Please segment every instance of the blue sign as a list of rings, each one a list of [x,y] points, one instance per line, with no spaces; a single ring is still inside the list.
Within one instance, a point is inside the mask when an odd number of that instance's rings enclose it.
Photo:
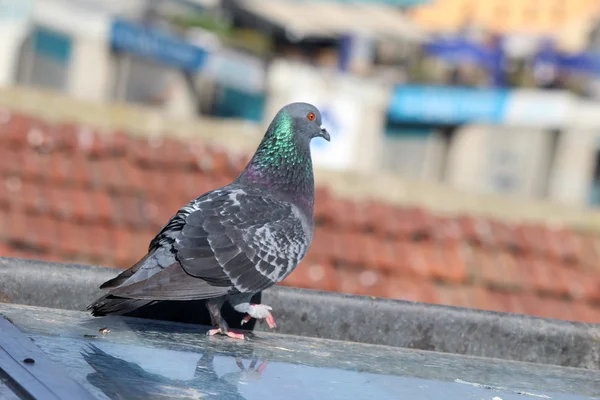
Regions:
[[[456,38],[454,39],[440,39],[432,41],[423,45],[423,49],[427,53],[440,58],[448,62],[457,63],[468,62],[486,66],[492,63],[492,52],[484,47],[463,38]]]
[[[35,52],[44,55],[62,64],[67,64],[71,58],[72,48],[72,41],[70,37],[59,32],[54,31],[39,27],[34,29],[32,34]]]
[[[389,119],[395,122],[401,122],[447,124],[456,124],[470,122],[476,122],[497,123],[502,121],[507,102],[508,90],[500,89],[482,89],[434,86],[400,85],[394,89],[388,111]]]
[[[578,72],[583,74],[600,75],[600,56],[590,52],[585,52],[573,54],[569,54],[556,50],[554,44],[549,40],[543,41],[539,51],[534,58],[534,65],[539,66],[544,65],[548,65],[573,72]]]
[[[496,36],[490,46],[481,45],[464,38],[438,39],[423,45],[423,49],[426,53],[439,58],[447,62],[456,64],[467,63],[475,64],[487,69],[490,75],[492,85],[497,86],[504,86],[505,82],[504,71],[504,53],[502,47],[502,37]]]
[[[207,52],[203,49],[180,39],[163,31],[117,19],[112,22],[110,37],[110,43],[114,49],[131,53],[141,57],[153,60],[160,63],[170,65],[180,69],[192,72],[199,70],[203,65],[207,57]]]

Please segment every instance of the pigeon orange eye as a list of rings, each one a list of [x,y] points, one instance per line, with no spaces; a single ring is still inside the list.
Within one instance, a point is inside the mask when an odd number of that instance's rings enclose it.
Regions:
[[[314,121],[316,117],[314,113],[313,112],[309,112],[311,113],[308,113],[307,118],[308,120],[313,121]]]

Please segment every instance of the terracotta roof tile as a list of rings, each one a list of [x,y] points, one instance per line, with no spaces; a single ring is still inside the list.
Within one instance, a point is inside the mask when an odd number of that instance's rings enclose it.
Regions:
[[[0,143],[0,161],[0,172],[6,176],[15,174],[19,174],[21,162],[20,159],[20,155],[21,154],[6,146],[5,147],[1,141]]]
[[[523,289],[524,285],[523,276],[520,266],[517,262],[517,258],[514,253],[507,250],[499,250],[496,256],[502,276],[502,286],[508,289]]]
[[[386,279],[385,284],[385,291],[382,295],[386,297],[402,300],[430,303],[440,303],[441,301],[435,284],[427,280],[420,280],[416,279],[393,277],[393,276]]]
[[[104,258],[109,258],[111,253],[116,246],[116,242],[112,232],[106,225],[94,224],[89,226],[85,233],[89,241],[89,254],[92,259],[97,260],[101,260]]]
[[[113,195],[113,203],[115,211],[116,211],[114,220],[117,225],[124,225],[136,228],[141,228],[147,226],[149,221],[144,213],[144,202],[140,196],[132,193],[124,193],[122,194],[117,194]]]
[[[96,167],[96,160],[86,158],[83,153],[76,152],[66,155],[67,157],[71,155],[71,178],[69,183],[81,187],[89,187],[94,181],[94,179],[98,179],[99,170]]]
[[[536,255],[532,255],[520,258],[521,263],[522,261],[521,267],[525,273],[524,277],[534,291],[544,294],[554,294],[559,296],[563,296],[567,294],[567,288],[560,280],[557,276],[560,272],[557,268],[556,264]]]
[[[594,307],[586,303],[582,302],[574,302],[571,307],[572,315],[573,316],[572,320],[596,324],[600,324],[600,310],[598,307]]]
[[[300,267],[281,284],[318,289],[478,308],[600,323],[600,238],[590,234],[581,234],[569,228],[522,223],[516,224],[468,214],[455,217],[434,215],[420,207],[400,207],[373,201],[359,201],[338,197],[325,187],[317,187],[315,210],[315,237],[310,251]],[[248,154],[233,154],[198,140],[185,142],[165,137],[133,137],[124,132],[98,130],[72,123],[49,124],[22,114],[0,110],[0,255],[89,263],[126,268],[138,261],[145,253],[152,237],[181,206],[198,195],[230,182],[248,161]]]
[[[473,248],[470,269],[473,270],[475,282],[488,286],[494,287],[503,286],[503,282],[504,278],[502,272],[501,267],[496,256],[498,251],[494,250],[491,250],[481,247],[477,248]]]
[[[32,123],[31,118],[25,115],[15,112],[10,112],[10,118],[0,125],[0,138],[10,146],[21,145],[26,145],[26,135]]]
[[[406,242],[403,247],[404,253],[398,255],[404,259],[403,265],[405,265],[410,274],[422,278],[428,278],[432,276],[432,269],[436,268],[431,264],[435,262],[434,257],[433,248],[431,244],[427,244]]]
[[[390,234],[394,236],[409,239],[428,236],[427,235],[429,231],[428,221],[421,216],[419,209],[409,208],[405,209],[397,209],[391,213],[389,217],[387,229]]]
[[[566,292],[568,296],[574,299],[582,299],[593,302],[600,303],[600,276],[597,274],[574,269],[561,268],[558,280],[565,285]]]
[[[167,188],[169,189],[169,192],[174,192],[176,191],[171,189],[171,183],[169,180],[169,176],[164,170],[151,168],[144,168],[139,171],[141,175],[141,181],[144,186],[145,191],[148,196],[156,198],[160,198],[164,196]]]
[[[58,246],[58,228],[53,217],[46,215],[38,215],[35,219],[35,229],[30,229],[28,233],[29,244],[33,247],[45,252],[50,252]]]
[[[10,228],[9,224],[10,222],[10,211],[3,208],[0,203],[0,227],[2,227],[0,230],[0,245],[3,250],[7,247],[4,243],[6,243],[11,238],[12,234],[9,230]]]
[[[333,238],[334,232],[329,228],[325,228],[317,226],[314,232],[313,243],[309,251],[308,255],[314,259],[323,260],[330,262],[334,261],[333,260],[331,249]]]
[[[446,281],[448,273],[454,269],[450,262],[443,259],[443,255],[438,245],[432,242],[424,242],[417,245],[421,248],[421,252],[423,259],[427,266],[426,270],[424,269],[421,276],[425,277],[429,277],[439,281]]]
[[[72,180],[72,176],[75,172],[71,156],[66,158],[64,154],[56,153],[52,153],[48,156],[50,157],[45,174],[45,178],[50,181],[58,185],[63,185],[68,183]]]
[[[570,229],[566,228],[554,231],[554,238],[558,251],[557,258],[561,258],[567,261],[571,261],[575,263],[580,263],[583,259],[583,244],[581,235],[578,235]]]
[[[600,249],[599,245],[600,243],[596,237],[589,235],[581,235],[579,238],[580,247],[579,245],[579,255],[578,259],[586,269],[593,271],[600,272]]]
[[[395,243],[387,238],[382,238],[371,235],[365,235],[365,251],[368,255],[369,264],[372,268],[389,272],[395,272],[398,268],[398,258],[396,258],[394,249]]]
[[[32,213],[36,213],[42,210],[44,199],[42,193],[42,189],[39,185],[34,182],[22,180],[18,191],[15,191],[14,195],[18,197],[22,207],[24,208],[26,212]]]
[[[358,269],[350,267],[338,267],[336,270],[336,276],[338,283],[338,290],[343,293],[362,295],[371,295],[375,293],[379,296],[384,293],[386,293],[386,276],[377,271],[365,269]]]
[[[470,250],[466,245],[457,242],[453,242],[442,245],[438,247],[441,259],[440,260],[441,272],[439,275],[442,280],[457,284],[466,282],[469,278],[468,262],[467,258]]]
[[[484,242],[481,240],[477,224],[479,223],[475,217],[467,215],[461,215],[455,218],[456,221],[459,225],[463,240],[467,242],[480,245]]]
[[[460,286],[439,285],[436,290],[442,304],[444,304],[459,307],[473,307],[472,299],[469,295],[467,288]]]
[[[140,257],[136,255],[141,253],[140,249],[136,250],[134,248],[134,242],[138,232],[128,227],[124,227],[116,230],[114,235],[115,245],[112,256],[114,257],[115,264],[123,268],[132,265],[137,262]]]
[[[28,226],[33,226],[34,222],[35,222],[31,216],[27,214],[21,209],[15,208],[11,208],[8,215],[8,222],[7,227],[8,235],[8,242],[14,244],[21,244],[26,242],[27,238]]]
[[[510,225],[500,221],[492,220],[489,222],[491,246],[498,248],[517,248],[519,244],[515,236],[515,229]]]
[[[336,270],[331,264],[322,260],[306,257],[302,262],[300,266],[282,282],[282,285],[298,287],[312,289],[330,291],[334,291],[338,290]]]
[[[62,255],[66,255],[71,256],[84,253],[88,240],[83,234],[83,229],[80,224],[67,220],[57,220],[59,244],[58,253]]]
[[[95,220],[102,222],[105,226],[110,225],[116,214],[116,212],[112,198],[108,192],[100,190],[88,191],[88,200],[91,206],[94,211]]]
[[[544,299],[544,301],[540,303],[540,308],[538,314],[538,316],[546,318],[550,318],[572,320],[574,317],[573,313],[571,310],[571,304],[563,300],[549,297]]]
[[[458,219],[454,218],[440,217],[436,217],[433,222],[434,228],[431,229],[431,233],[432,237],[441,242],[453,242],[455,243],[464,240],[464,235],[462,230],[462,226]]]
[[[468,287],[463,287],[462,290],[465,290],[467,294],[469,299],[469,303],[471,308],[478,308],[486,310],[500,311],[499,310],[493,296],[490,291],[485,288],[481,286],[470,286]]]

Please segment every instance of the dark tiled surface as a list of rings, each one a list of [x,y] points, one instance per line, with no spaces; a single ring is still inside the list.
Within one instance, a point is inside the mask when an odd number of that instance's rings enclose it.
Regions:
[[[565,319],[600,323],[600,238],[575,232],[568,228],[555,228],[535,224],[515,224],[469,215],[452,218],[433,215],[424,209],[399,207],[373,202],[358,202],[335,197],[324,188],[318,188],[316,203],[316,233],[312,248],[303,263],[283,284],[293,286],[463,306]],[[144,253],[151,238],[178,208],[201,193],[228,183],[239,173],[247,160],[247,155],[234,155],[199,142],[181,142],[173,139],[130,136],[123,132],[99,132],[72,124],[48,124],[30,117],[4,111],[0,123],[0,255],[95,264],[124,268],[136,262]]]

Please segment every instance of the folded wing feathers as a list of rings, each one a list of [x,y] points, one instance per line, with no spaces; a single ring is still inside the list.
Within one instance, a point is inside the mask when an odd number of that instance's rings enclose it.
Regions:
[[[228,292],[258,292],[282,280],[296,267],[307,251],[312,237],[312,231],[307,233],[306,224],[299,217],[293,205],[270,196],[238,187],[226,187],[200,197],[178,211],[151,242],[148,255],[132,268],[111,281],[112,295],[143,299],[184,299],[216,297]]]

